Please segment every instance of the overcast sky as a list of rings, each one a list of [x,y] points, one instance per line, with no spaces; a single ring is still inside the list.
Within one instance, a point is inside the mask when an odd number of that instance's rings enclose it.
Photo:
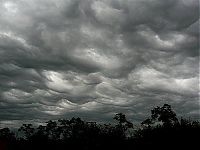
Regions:
[[[140,122],[149,115],[151,109],[155,106],[161,106],[165,103],[170,104],[179,116],[183,116],[200,119],[199,98],[198,96],[199,92],[199,39],[198,35],[199,7],[199,0],[0,0],[0,116],[1,126],[24,123],[29,121],[35,123],[45,121],[49,119],[68,118],[75,116],[79,116],[86,120],[107,121],[111,120],[115,113],[124,112],[132,122]]]

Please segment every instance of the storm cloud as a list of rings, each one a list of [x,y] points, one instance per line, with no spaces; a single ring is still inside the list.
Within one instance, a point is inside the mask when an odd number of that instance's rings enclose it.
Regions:
[[[128,118],[133,121],[138,122],[144,119],[148,114],[152,107],[166,103],[170,104],[174,108],[178,115],[200,119],[199,98],[199,0],[27,0],[0,0],[0,114],[1,126],[16,124],[25,121],[36,122],[40,122],[51,119],[56,119],[66,117],[79,116],[88,120],[105,121],[111,119],[115,113],[120,112],[127,114]]]

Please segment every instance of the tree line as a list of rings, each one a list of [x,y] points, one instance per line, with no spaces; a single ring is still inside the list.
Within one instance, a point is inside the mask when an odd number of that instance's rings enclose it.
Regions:
[[[178,149],[183,148],[188,148],[190,149],[196,146],[200,147],[199,146],[198,142],[200,134],[200,123],[197,121],[193,121],[189,119],[178,119],[176,113],[172,109],[170,105],[165,104],[161,107],[157,106],[151,110],[151,114],[147,119],[142,122],[140,126],[136,128],[126,117],[124,113],[118,113],[112,118],[117,121],[117,124],[99,124],[95,122],[87,122],[79,118],[64,119],[54,120],[50,120],[43,125],[39,125],[38,127],[35,127],[31,124],[23,124],[15,133],[8,128],[4,128],[0,129],[0,150],[11,150],[18,149],[23,150],[34,149],[45,149],[49,150],[54,149],[84,149],[82,150],[97,149],[144,149],[142,148],[148,149],[152,148],[157,149],[169,149],[173,148],[178,147]]]

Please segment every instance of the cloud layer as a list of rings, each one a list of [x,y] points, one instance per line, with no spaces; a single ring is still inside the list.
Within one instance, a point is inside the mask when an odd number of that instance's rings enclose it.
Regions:
[[[199,36],[198,32],[199,22],[199,0],[150,0],[146,1],[140,0],[32,0],[21,0],[17,1],[13,0],[0,0],[0,88],[0,118],[2,125],[16,123],[26,120],[38,122],[48,119],[52,119],[64,117],[80,116],[89,120],[105,121],[110,119],[116,112],[124,112],[133,121],[137,122],[143,120],[152,107],[166,103],[170,103],[180,116],[190,116],[199,120]]]

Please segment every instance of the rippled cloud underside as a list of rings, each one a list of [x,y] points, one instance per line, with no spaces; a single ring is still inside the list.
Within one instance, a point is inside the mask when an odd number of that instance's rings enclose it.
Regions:
[[[166,103],[171,104],[179,116],[184,116],[199,119],[199,33],[199,0],[18,0],[0,0],[0,116],[1,126],[16,124],[27,121],[35,123],[42,122],[46,120],[66,117],[79,116],[87,120],[104,121],[110,120],[115,113],[120,112],[127,114],[128,118],[134,122],[138,122],[144,119],[149,111],[152,107]]]

